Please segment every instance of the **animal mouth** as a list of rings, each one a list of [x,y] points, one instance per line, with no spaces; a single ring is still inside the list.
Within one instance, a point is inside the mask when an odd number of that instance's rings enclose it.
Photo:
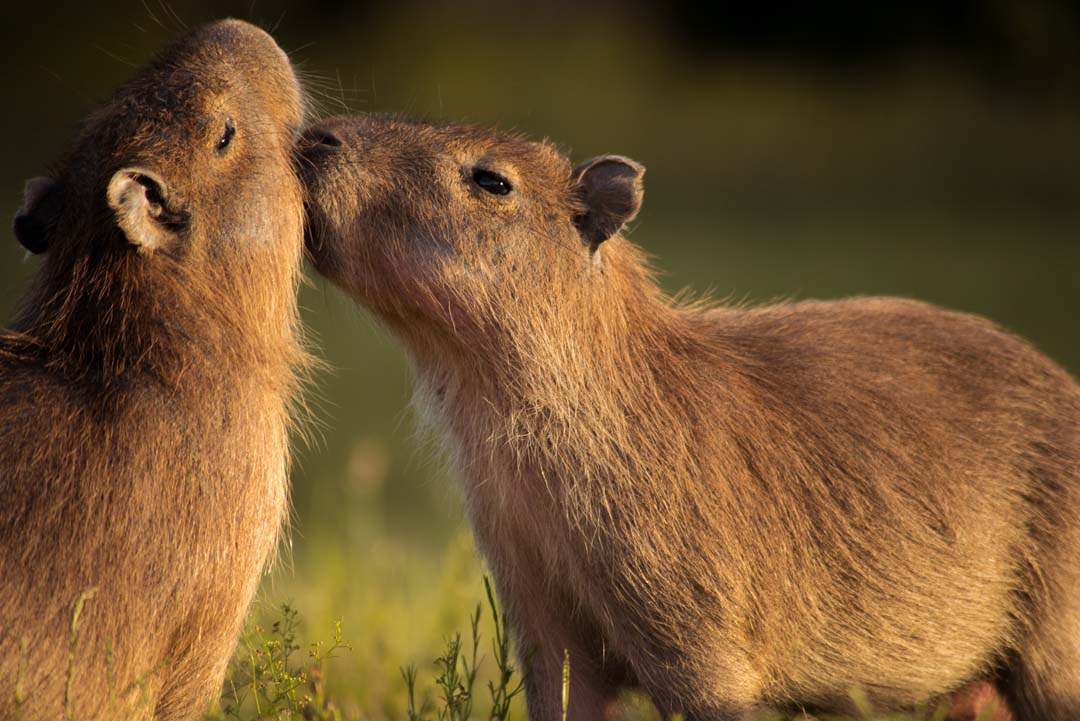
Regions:
[[[304,247],[307,255],[312,262],[316,262],[322,245],[321,240],[316,239],[311,227],[312,215],[309,205],[305,203],[304,209],[305,213],[304,234],[303,232]]]

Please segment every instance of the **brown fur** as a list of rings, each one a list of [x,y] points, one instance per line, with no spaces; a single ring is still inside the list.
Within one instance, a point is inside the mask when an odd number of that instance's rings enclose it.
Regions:
[[[398,335],[416,368],[421,405],[446,430],[453,459],[464,478],[467,509],[516,631],[534,721],[559,719],[562,649],[571,657],[570,718],[598,719],[621,685],[640,685],[668,712],[680,711],[695,719],[735,719],[766,708],[844,710],[856,684],[878,708],[905,708],[968,687],[962,703],[986,701],[991,686],[1008,698],[1019,721],[1076,719],[1080,708],[1080,386],[1028,344],[981,318],[896,298],[868,298],[735,309],[682,302],[663,296],[638,249],[618,235],[605,240],[611,214],[630,219],[640,201],[640,166],[614,157],[608,166],[637,179],[610,198],[618,173],[587,177],[550,146],[471,128],[442,128],[394,118],[367,116],[330,120],[308,132],[309,240],[319,270],[378,315]],[[515,186],[508,196],[487,194],[470,176],[476,166],[496,170]]]
[[[291,155],[304,111],[300,89],[288,60],[265,32],[239,21],[224,21],[196,30],[166,51],[91,117],[49,181],[32,183],[15,229],[26,246],[47,250],[42,268],[14,324],[0,335],[0,693],[0,718],[9,718],[21,665],[22,719],[56,719],[70,715],[85,719],[196,717],[221,686],[225,667],[286,512],[289,408],[305,358],[299,340],[295,294],[302,252],[302,198]],[[80,596],[84,601],[75,636],[74,671],[68,692],[68,656],[74,610]],[[232,144],[218,153],[226,115],[236,123]],[[157,179],[163,199],[127,179]]]

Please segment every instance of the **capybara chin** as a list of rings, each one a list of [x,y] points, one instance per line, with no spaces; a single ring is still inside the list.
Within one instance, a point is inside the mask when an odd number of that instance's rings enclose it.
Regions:
[[[682,303],[661,294],[639,251],[619,233],[641,206],[643,167],[620,156],[603,156],[574,167],[553,147],[492,132],[369,115],[329,120],[308,130],[304,149],[311,252],[320,271],[370,309],[400,338],[416,368],[421,404],[443,427],[464,482],[468,513],[516,633],[532,720],[559,719],[563,648],[571,653],[570,717],[597,720],[619,686],[643,687],[666,713],[680,711],[695,719],[737,719],[768,708],[844,710],[855,685],[882,711],[935,701],[961,689],[994,687],[1022,721],[1080,718],[1080,390],[1066,373],[1025,342],[980,318],[901,299],[869,298],[737,308]]]
[[[220,688],[226,665],[262,571],[277,539],[286,508],[289,410],[306,357],[300,342],[295,294],[303,246],[303,203],[292,152],[304,111],[300,88],[287,58],[266,33],[241,21],[223,21],[197,29],[173,45],[89,118],[73,145],[48,176],[28,182],[24,208],[15,216],[15,236],[30,251],[44,254],[40,270],[12,325],[0,335],[0,718],[12,718],[12,691],[21,684],[21,719],[186,719],[196,717]],[[67,671],[74,638],[73,673]]]

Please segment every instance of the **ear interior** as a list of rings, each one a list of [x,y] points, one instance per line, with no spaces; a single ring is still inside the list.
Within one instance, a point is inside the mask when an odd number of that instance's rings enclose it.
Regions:
[[[642,180],[645,170],[642,165],[626,157],[614,155],[608,155],[592,159],[578,166],[574,172],[579,196],[585,211],[574,220],[583,237],[594,249],[620,231],[624,225],[635,217],[640,209],[643,198]]]
[[[188,219],[182,211],[171,211],[168,206],[169,194],[168,187],[162,178],[151,171],[141,168],[126,168],[116,172],[110,181],[107,191],[108,204],[115,214],[118,225],[130,243],[141,250],[149,252],[162,247],[169,243],[177,231]]]
[[[27,181],[24,190],[24,205],[15,215],[13,221],[13,230],[18,241],[28,252],[35,254],[43,254],[48,248],[48,231],[59,209],[56,204],[58,183],[54,179],[47,177],[36,177]]]

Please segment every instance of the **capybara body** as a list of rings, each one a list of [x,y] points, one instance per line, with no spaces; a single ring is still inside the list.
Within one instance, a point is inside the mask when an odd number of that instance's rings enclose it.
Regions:
[[[258,582],[277,540],[287,505],[289,411],[306,358],[299,336],[295,294],[303,245],[303,204],[292,152],[303,114],[302,94],[289,62],[267,33],[240,21],[222,21],[193,31],[162,54],[93,115],[49,177],[31,181],[14,230],[24,247],[45,254],[42,266],[11,327],[0,334],[0,700],[0,719],[194,719],[221,687],[225,668]]]
[[[640,207],[642,167],[620,156],[600,157],[575,168],[551,146],[472,128],[438,127],[389,116],[330,119],[308,131],[306,157],[311,252],[320,271],[377,314],[402,342],[416,370],[421,408],[446,430],[450,453],[464,480],[467,509],[519,642],[531,719],[558,720],[563,650],[570,650],[570,718],[599,719],[620,686],[640,686],[666,711],[698,719],[745,719],[764,709],[846,710],[857,686],[878,709],[908,708],[962,691],[966,704],[995,688],[1020,720],[1080,719],[1080,389],[1069,375],[1022,340],[983,319],[904,299],[870,298],[729,308],[671,300],[659,290],[640,252],[618,232]]]

